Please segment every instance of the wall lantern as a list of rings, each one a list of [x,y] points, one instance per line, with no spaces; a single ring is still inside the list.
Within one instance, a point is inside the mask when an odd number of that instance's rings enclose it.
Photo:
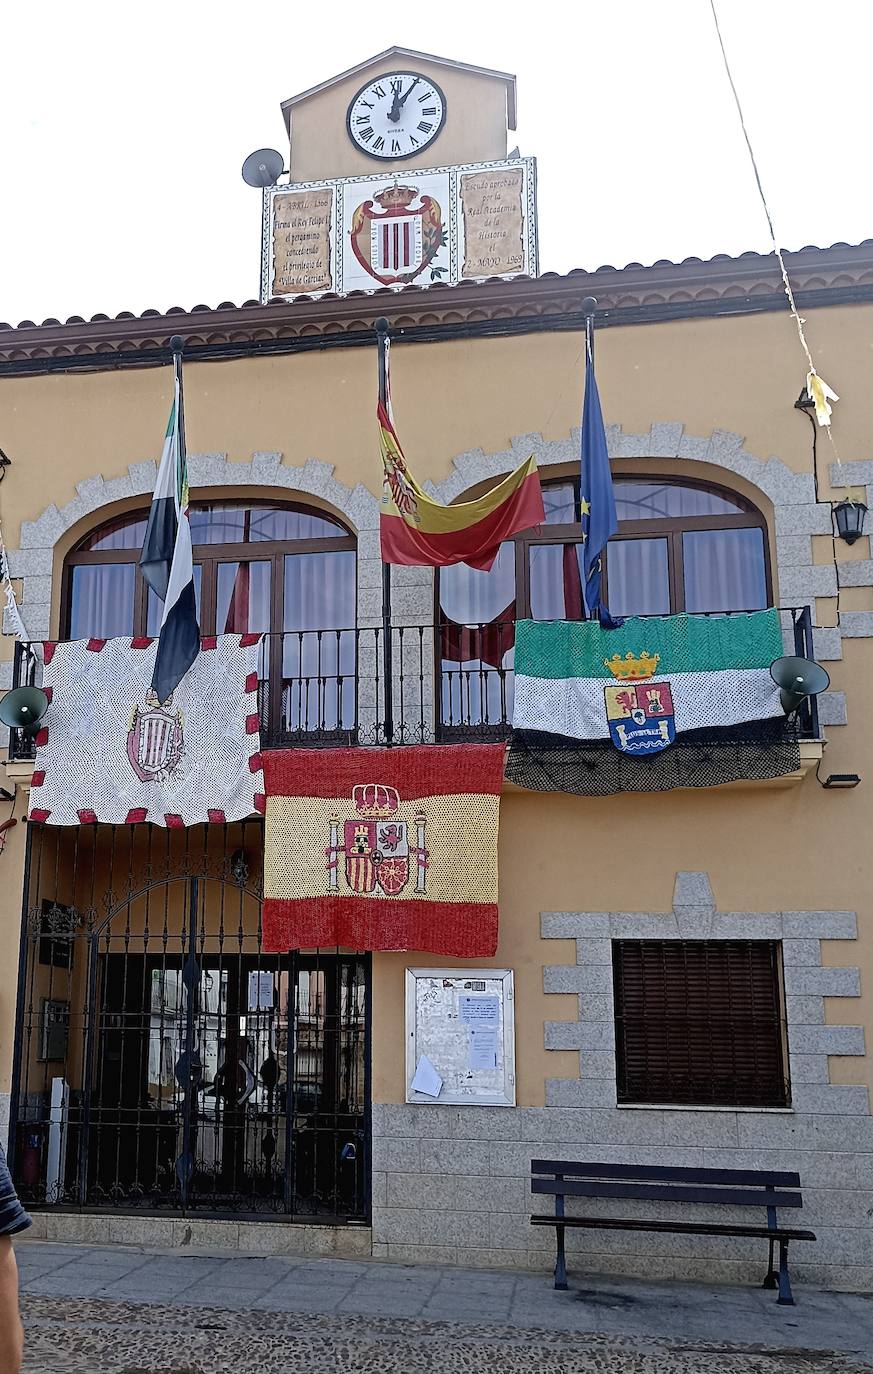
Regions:
[[[861,537],[868,508],[863,502],[857,501],[845,500],[832,507],[833,517],[835,522],[837,535],[850,546]],[[816,457],[816,443],[817,429],[815,415],[815,404],[804,385],[793,407],[806,414],[811,424],[813,432],[813,472],[817,480]]]
[[[862,536],[866,514],[868,509],[864,502],[845,500],[834,506],[833,513],[839,537],[851,546]]]

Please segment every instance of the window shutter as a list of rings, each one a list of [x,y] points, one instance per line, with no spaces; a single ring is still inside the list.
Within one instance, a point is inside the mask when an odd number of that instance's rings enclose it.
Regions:
[[[781,1005],[778,944],[765,941],[618,941],[613,944],[618,1102],[708,1104],[712,1105],[783,1106],[789,1101]]]

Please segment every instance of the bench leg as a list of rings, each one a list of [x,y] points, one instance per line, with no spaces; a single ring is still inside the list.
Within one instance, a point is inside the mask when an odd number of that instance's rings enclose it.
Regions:
[[[566,1271],[565,1244],[565,1230],[563,1226],[556,1226],[557,1254],[554,1275],[554,1286],[556,1290],[567,1290],[568,1286]]]
[[[768,1271],[762,1285],[763,1289],[775,1289],[777,1286],[777,1280],[774,1266],[775,1242],[772,1238],[769,1242],[769,1250]]]
[[[788,1265],[788,1241],[780,1241],[780,1260],[778,1276],[778,1285],[779,1295],[777,1299],[777,1305],[795,1305],[791,1288]]]

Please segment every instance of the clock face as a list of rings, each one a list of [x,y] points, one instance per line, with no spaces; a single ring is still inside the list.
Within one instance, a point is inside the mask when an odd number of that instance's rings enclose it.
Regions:
[[[446,104],[443,92],[430,78],[411,72],[391,72],[372,80],[357,93],[350,104],[347,116],[347,125],[350,138],[361,151],[378,160],[391,161],[401,160],[418,155],[437,138],[445,122]]]

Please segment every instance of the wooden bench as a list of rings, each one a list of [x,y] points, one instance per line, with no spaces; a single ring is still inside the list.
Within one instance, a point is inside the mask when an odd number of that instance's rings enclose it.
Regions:
[[[778,1224],[777,1208],[801,1208],[800,1177],[794,1172],[646,1166],[533,1159],[531,1166],[531,1193],[555,1196],[555,1215],[531,1215],[532,1225],[555,1227],[557,1246],[555,1289],[567,1289],[565,1231],[567,1227],[722,1236],[759,1237],[769,1241],[769,1268],[762,1287],[778,1289],[778,1304],[793,1305],[788,1265],[788,1245],[791,1240],[816,1240],[812,1231],[786,1228]],[[567,1197],[622,1199],[637,1202],[667,1202],[766,1208],[767,1225],[666,1220],[608,1216],[567,1216],[565,1206]],[[775,1244],[779,1243],[779,1274],[774,1269]]]

